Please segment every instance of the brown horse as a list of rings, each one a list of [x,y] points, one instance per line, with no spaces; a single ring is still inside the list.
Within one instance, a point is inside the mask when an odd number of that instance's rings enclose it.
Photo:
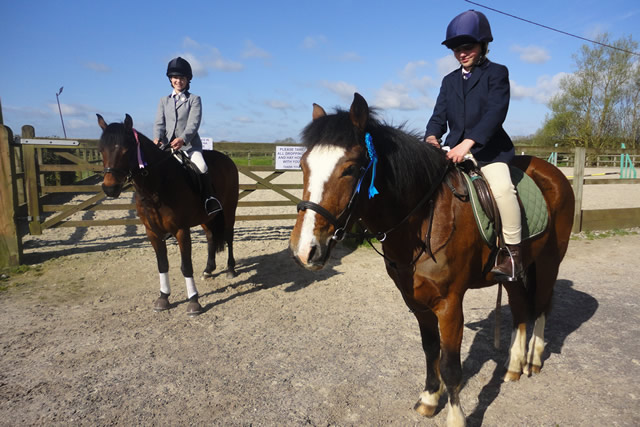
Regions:
[[[380,122],[371,114],[365,99],[356,93],[350,110],[329,115],[319,106],[314,104],[313,121],[303,130],[302,137],[307,149],[301,160],[304,179],[303,201],[299,205],[298,217],[290,239],[290,249],[295,259],[306,268],[316,270],[324,266],[336,241],[342,239],[355,221],[360,219],[369,235],[380,239],[387,271],[418,321],[426,360],[426,385],[414,409],[423,415],[433,416],[445,386],[449,396],[448,425],[463,425],[465,421],[459,399],[462,377],[460,354],[463,330],[463,296],[468,289],[491,286],[496,282],[486,267],[492,256],[492,251],[480,236],[469,202],[458,195],[466,188],[461,176],[446,158],[443,151],[426,143],[418,136]],[[505,380],[518,380],[521,374],[539,373],[542,362],[545,319],[551,307],[553,287],[569,241],[574,209],[573,191],[566,177],[556,168],[543,160],[526,156],[517,156],[513,164],[527,173],[541,189],[548,208],[548,225],[544,233],[522,243],[526,278],[518,282],[505,282],[513,317],[512,343]],[[526,354],[526,321],[535,319],[533,334]]]
[[[208,255],[203,277],[211,277],[216,267],[215,253],[223,250],[226,242],[228,250],[227,275],[231,277],[235,276],[235,262],[233,254],[233,240],[236,208],[238,203],[238,172],[233,160],[218,151],[204,151],[203,155],[209,167],[209,175],[223,208],[221,212],[208,216],[198,191],[191,183],[184,168],[171,152],[162,150],[149,139],[134,129],[131,117],[127,114],[124,123],[107,124],[98,113],[98,123],[103,130],[99,145],[103,159],[104,171],[103,190],[108,197],[118,197],[127,181],[132,181],[136,191],[136,203],[137,213],[145,227],[147,235],[155,251],[160,279],[161,293],[154,306],[156,312],[171,308],[168,300],[170,292],[166,238],[171,234],[178,240],[181,256],[181,270],[186,282],[188,299],[187,312],[191,316],[200,314],[203,310],[198,301],[198,295],[194,280],[191,256],[192,250],[190,228],[200,224],[205,231]]]

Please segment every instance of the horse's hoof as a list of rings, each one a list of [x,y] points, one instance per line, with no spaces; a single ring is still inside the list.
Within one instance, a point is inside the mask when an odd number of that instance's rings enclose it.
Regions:
[[[198,296],[196,295],[190,299],[188,304],[187,307],[187,315],[191,317],[194,317],[199,315],[203,313],[203,309],[199,302],[198,301]]]
[[[228,270],[226,273],[226,277],[232,279],[230,278],[235,278],[237,276],[237,272],[234,270]]]
[[[168,300],[169,295],[161,292],[161,296],[155,301],[154,306],[154,311],[158,312],[165,311],[169,309],[170,309],[170,304]]]
[[[519,381],[521,374],[520,372],[508,371],[507,372],[504,378],[504,382],[512,382]]]
[[[202,279],[207,279],[212,278],[214,277],[213,272],[211,272],[203,271],[202,275]]]
[[[433,417],[436,411],[437,407],[437,405],[429,405],[425,404],[422,400],[420,400],[415,404],[414,409],[415,411],[422,416],[430,418]]]
[[[530,376],[534,374],[539,374],[541,370],[541,366],[528,364],[530,365],[525,366],[524,370],[524,374],[528,376]]]

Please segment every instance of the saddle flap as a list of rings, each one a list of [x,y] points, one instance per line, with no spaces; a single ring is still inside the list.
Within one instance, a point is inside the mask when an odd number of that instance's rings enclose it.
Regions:
[[[540,189],[530,177],[521,170],[510,166],[510,172],[512,180],[517,192],[517,196],[520,202],[522,221],[522,241],[526,240],[536,236],[545,231],[548,223],[548,214],[547,205]],[[495,227],[495,220],[499,221],[499,213],[484,177],[480,174],[470,175],[469,171],[461,170],[468,188],[470,200],[478,228],[486,243],[491,247],[496,246],[499,227]],[[484,206],[489,206],[486,210]]]

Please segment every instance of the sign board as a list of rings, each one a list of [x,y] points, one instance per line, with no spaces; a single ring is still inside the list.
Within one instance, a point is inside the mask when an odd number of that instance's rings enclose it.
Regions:
[[[207,137],[201,137],[202,145],[202,149],[205,150],[212,150],[214,149],[214,145],[213,138]]]
[[[299,146],[276,146],[275,155],[275,170],[300,170],[300,159],[305,152],[307,147]]]

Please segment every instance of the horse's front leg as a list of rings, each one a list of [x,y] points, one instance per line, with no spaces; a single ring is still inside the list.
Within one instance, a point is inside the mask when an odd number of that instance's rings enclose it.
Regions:
[[[446,386],[449,397],[447,420],[447,425],[450,427],[465,426],[465,416],[463,412],[459,397],[462,381],[462,371],[460,353],[463,331],[464,320],[462,306],[462,296],[454,293],[450,293],[445,300],[442,300],[435,309],[436,314],[440,325],[441,347],[440,373],[443,381]]]
[[[436,315],[430,310],[425,308],[414,311],[420,330],[422,340],[422,344],[426,359],[426,379],[425,388],[414,408],[420,414],[427,417],[432,417],[435,413],[438,406],[439,400],[444,388],[440,375],[439,362],[440,364],[440,338],[438,328],[438,321]]]
[[[181,270],[185,280],[187,291],[187,295],[189,302],[187,306],[187,314],[190,316],[196,316],[202,313],[203,309],[198,300],[198,293],[193,276],[192,253],[192,245],[190,233],[190,229],[186,228],[187,229],[180,229],[176,234],[176,238],[178,242],[181,255]]]
[[[512,381],[518,381],[522,374],[525,363],[526,341],[526,326],[529,310],[529,306],[527,300],[526,291],[521,282],[505,282],[504,285],[508,295],[510,308],[512,315],[512,327],[511,342],[509,350],[509,357],[506,363],[506,373],[504,379],[505,382]]]
[[[167,310],[170,308],[169,297],[171,292],[170,283],[168,272],[169,268],[169,264],[167,254],[166,242],[155,233],[147,228],[146,231],[147,236],[154,250],[156,256],[157,266],[159,274],[160,288],[160,295],[154,303],[154,311],[158,312]]]

